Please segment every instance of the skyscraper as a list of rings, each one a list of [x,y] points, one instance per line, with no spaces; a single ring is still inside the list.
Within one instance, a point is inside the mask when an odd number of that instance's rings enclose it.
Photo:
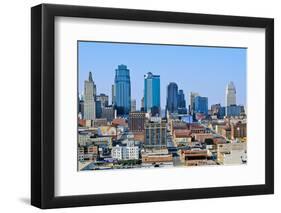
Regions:
[[[183,91],[184,90],[179,90],[178,93],[178,108],[186,108],[186,104],[185,97]]]
[[[171,112],[169,113],[173,113],[177,112],[178,108],[178,87],[176,83],[172,82],[173,83],[169,83],[169,85],[167,87],[167,96],[166,111]]]
[[[112,85],[112,91],[110,92],[112,92],[111,96],[112,94],[111,99],[112,97],[111,102],[113,106],[115,103],[115,88],[114,90],[115,85],[113,83]]]
[[[101,118],[102,112],[102,108],[101,101],[99,100],[95,100],[95,118]]]
[[[142,97],[141,100],[141,107],[140,109],[143,113],[144,111],[144,97]]]
[[[100,95],[96,95],[96,101],[100,101],[101,103],[101,107],[103,108],[109,105],[109,99],[108,95],[101,93]]]
[[[89,76],[88,80],[85,80],[84,83],[84,119],[89,120],[93,120],[96,118],[95,103],[96,90],[96,86],[94,83],[91,72],[89,72]]]
[[[231,81],[227,84],[226,89],[225,104],[226,107],[233,105],[236,105],[236,89],[234,83]]]
[[[158,108],[158,112],[160,113],[160,76],[158,75],[154,75],[150,72],[149,72],[145,75],[144,76],[144,108],[145,112],[151,112],[151,108]]]
[[[81,113],[82,119],[84,116],[84,96],[81,94],[82,95],[78,96],[78,112]]]
[[[196,96],[194,100],[194,108],[195,106],[194,111],[197,113],[202,113],[206,115],[208,115],[208,98],[206,97]]]
[[[111,106],[107,106],[103,108],[102,109],[102,115],[101,117],[106,119],[109,123],[110,122],[114,119],[114,108],[111,104]]]
[[[226,114],[226,107],[220,107],[219,110],[217,117],[220,119],[223,119]]]
[[[189,99],[189,110],[190,114],[193,114],[194,112],[194,107],[195,109],[194,102],[196,96],[199,96],[199,93],[195,92],[190,92]]]
[[[218,115],[219,111],[221,107],[221,104],[217,103],[219,104],[215,104],[211,105],[211,115]]]
[[[183,90],[179,90],[178,93],[178,101],[177,99],[178,105],[178,113],[181,114],[186,114],[187,112],[186,103],[185,96]]]
[[[221,104],[217,103],[219,104],[215,104],[211,105],[211,115],[216,116],[217,116],[218,119],[223,119],[225,115],[226,107],[221,106]]]
[[[123,115],[126,114],[127,116],[130,111],[131,105],[131,93],[130,74],[130,70],[126,68],[128,67],[125,65],[120,65],[119,64],[118,69],[115,70],[115,78],[114,95],[115,107],[117,108],[117,112],[119,115]]]

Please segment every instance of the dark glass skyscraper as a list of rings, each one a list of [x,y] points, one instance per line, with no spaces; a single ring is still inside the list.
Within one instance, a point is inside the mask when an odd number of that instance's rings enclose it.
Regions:
[[[178,102],[177,100],[178,104],[178,113],[181,114],[187,114],[186,102],[185,97],[183,90],[179,90],[178,93]]]
[[[95,103],[96,114],[96,118],[101,118],[102,112],[102,108],[101,101],[100,100],[96,100]]]
[[[155,111],[155,109],[158,109],[158,113],[160,113],[160,76],[158,75],[154,75],[150,72],[148,72],[144,77],[144,108],[145,112],[151,112],[152,107],[154,110],[152,111]]]
[[[178,108],[186,108],[186,104],[185,97],[183,91],[184,90],[179,90],[178,93]]]
[[[119,64],[118,69],[115,70],[115,77],[114,96],[115,106],[117,109],[117,113],[120,115],[129,114],[131,106],[131,94],[130,75],[130,70],[126,68],[128,67],[125,65],[120,65]]]
[[[171,112],[169,113],[173,113],[177,112],[178,108],[178,87],[176,83],[172,82],[173,83],[169,83],[169,85],[167,87],[167,96],[166,111]]]

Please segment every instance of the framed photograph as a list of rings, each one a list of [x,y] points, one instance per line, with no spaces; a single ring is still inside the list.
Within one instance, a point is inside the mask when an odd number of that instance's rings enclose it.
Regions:
[[[247,17],[109,8],[43,4],[31,8],[31,91],[32,98],[31,183],[31,204],[40,208],[52,208],[161,201],[269,194],[274,193],[274,20],[270,18]]]

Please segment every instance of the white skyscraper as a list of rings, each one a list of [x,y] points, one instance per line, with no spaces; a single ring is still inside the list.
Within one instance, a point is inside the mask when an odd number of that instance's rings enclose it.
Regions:
[[[231,80],[227,85],[226,90],[225,102],[225,106],[227,107],[231,105],[236,105],[236,89],[234,84]]]
[[[87,120],[94,120],[96,117],[95,97],[96,95],[96,86],[94,83],[91,72],[89,72],[89,79],[84,81],[84,119]]]

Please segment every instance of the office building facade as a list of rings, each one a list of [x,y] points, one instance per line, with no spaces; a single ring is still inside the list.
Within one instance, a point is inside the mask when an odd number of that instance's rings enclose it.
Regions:
[[[169,83],[169,85],[167,87],[167,96],[166,111],[168,111],[170,113],[176,113],[178,110],[178,87],[176,83],[172,82],[173,83]]]
[[[200,93],[194,92],[190,92],[189,97],[189,113],[192,114],[194,113],[194,109],[195,107],[194,102],[195,104],[194,100],[195,102],[195,97],[200,95],[198,94]]]
[[[177,100],[178,104],[178,113],[181,114],[187,114],[186,102],[185,97],[183,90],[180,89],[178,92],[178,102]]]
[[[95,103],[95,110],[96,118],[101,118],[102,114],[102,110],[101,101],[97,100],[99,101],[96,100]]]
[[[129,130],[133,132],[142,132],[144,131],[145,117],[145,113],[143,112],[130,112],[128,122]]]
[[[227,107],[232,105],[236,105],[236,89],[234,84],[232,81],[228,83],[226,87],[225,100],[225,106]]]
[[[167,145],[167,131],[166,122],[162,121],[160,122],[146,122],[145,125],[145,135],[144,146],[147,148],[165,148]]]
[[[109,122],[111,122],[114,118],[114,107],[112,106],[107,106],[103,108],[102,109],[102,116],[100,117],[104,118]]]
[[[242,112],[243,114],[244,110],[244,107],[240,105],[229,105],[231,106],[227,106],[226,109],[226,116],[231,117],[240,116]]]
[[[154,75],[150,72],[144,76],[144,111],[147,112],[151,112],[151,110],[154,106],[154,108],[158,108],[158,112],[160,113],[160,76],[158,75]]]
[[[119,65],[117,69],[115,71],[115,79],[114,92],[114,96],[115,106],[119,115],[122,115],[129,114],[131,107],[131,93],[130,74],[130,70],[126,68],[128,67],[125,65]]]
[[[84,99],[83,95],[80,95],[80,98],[78,95],[78,113],[80,113],[82,118],[84,117]]]
[[[186,103],[185,96],[183,90],[180,89],[178,92],[178,107],[181,108],[186,108]]]
[[[196,96],[194,100],[194,111],[197,113],[203,113],[204,115],[208,115],[208,98],[206,97]]]
[[[131,101],[131,112],[135,112],[136,110],[136,101],[137,100],[133,99]]]
[[[84,105],[83,103],[84,109],[84,119],[87,120],[94,120],[96,117],[96,105],[95,107],[96,86],[94,83],[93,79],[92,74],[93,73],[89,72],[89,76],[88,80],[85,80],[84,83]]]
[[[225,117],[226,113],[226,108],[224,107],[220,107],[218,111],[217,117],[219,118],[217,119],[223,119]]]
[[[114,105],[115,103],[115,84],[112,84],[111,91],[111,104]]]
[[[109,102],[109,98],[108,95],[101,93],[101,94],[96,96],[96,101],[100,101],[101,103],[101,107],[103,108],[107,106],[108,106]]]

